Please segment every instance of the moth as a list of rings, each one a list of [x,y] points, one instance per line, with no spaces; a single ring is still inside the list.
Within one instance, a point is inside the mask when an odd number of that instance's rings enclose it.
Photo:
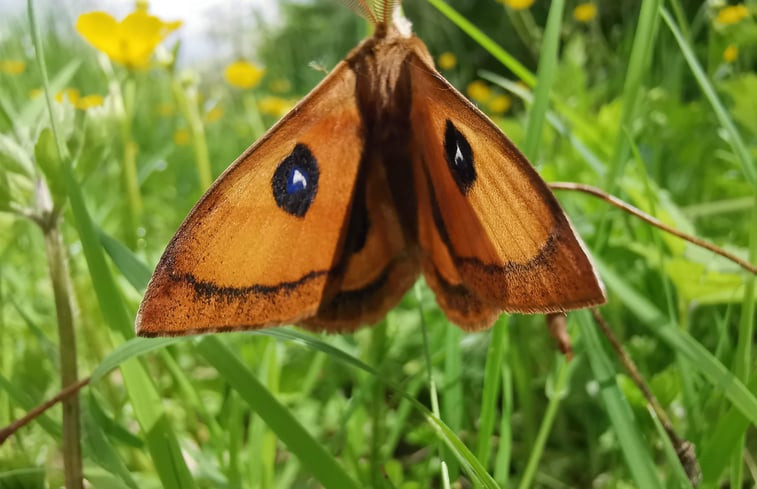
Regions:
[[[583,247],[554,196],[530,164],[499,128],[436,71],[431,54],[403,17],[391,15],[395,3],[387,0],[373,4],[358,1],[354,7],[375,25],[374,34],[351,51],[322,82],[224,172],[190,212],[161,257],[137,314],[136,331],[141,336],[176,335],[261,328],[292,323],[317,331],[349,332],[382,319],[422,274],[449,320],[468,331],[489,327],[501,312],[550,313],[598,305],[605,301],[604,289]]]

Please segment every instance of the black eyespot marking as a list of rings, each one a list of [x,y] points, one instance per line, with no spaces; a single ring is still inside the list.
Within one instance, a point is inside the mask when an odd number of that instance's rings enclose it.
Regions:
[[[465,194],[469,191],[476,179],[476,171],[474,165],[474,157],[470,146],[464,135],[447,119],[445,131],[444,146],[446,158],[449,167],[456,183],[461,192]]]
[[[277,204],[281,209],[290,214],[299,217],[303,217],[314,200],[318,188],[319,170],[318,163],[306,145],[298,143],[293,150],[278,166],[274,173],[272,180],[272,191]]]

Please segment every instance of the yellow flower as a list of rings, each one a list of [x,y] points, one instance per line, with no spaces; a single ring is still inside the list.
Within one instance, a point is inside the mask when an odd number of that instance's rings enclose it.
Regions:
[[[535,0],[497,0],[501,3],[515,10],[524,10],[530,8],[533,4]]]
[[[80,93],[78,89],[72,88],[66,88],[56,94],[54,98],[56,102],[62,103],[65,98],[72,106],[76,106],[78,104],[80,97]]]
[[[205,122],[210,123],[216,122],[221,119],[224,114],[223,108],[217,105],[215,105],[209,110],[205,113],[204,118]]]
[[[269,85],[270,90],[275,93],[288,93],[291,89],[291,83],[288,79],[282,78],[277,78],[279,79],[272,80]]]
[[[190,140],[190,134],[188,130],[183,128],[180,128],[175,131],[173,135],[173,142],[177,145],[182,146],[188,144]]]
[[[102,96],[98,94],[92,94],[80,98],[75,105],[75,107],[81,110],[86,110],[90,108],[97,107],[102,105],[104,100]]]
[[[723,58],[726,62],[731,63],[735,61],[738,57],[739,51],[737,46],[732,44],[727,46],[723,53]]]
[[[489,111],[494,114],[502,114],[508,111],[511,105],[511,100],[509,96],[504,94],[493,96],[487,104]]]
[[[24,72],[26,68],[26,62],[19,60],[0,60],[0,73],[4,73],[14,75],[20,74]]]
[[[277,117],[280,117],[287,113],[294,105],[293,101],[274,96],[268,96],[259,100],[258,105],[260,111],[265,114]]]
[[[252,88],[258,84],[263,76],[265,70],[251,63],[244,61],[238,61],[233,63],[232,63],[226,67],[224,75],[228,83],[238,88],[247,89]]]
[[[38,88],[34,88],[34,89],[29,90],[29,97],[32,99],[34,99],[42,95],[43,94],[43,90]]]
[[[476,80],[467,85],[467,93],[470,98],[478,102],[484,102],[488,100],[491,96],[491,90],[489,86],[484,82],[480,80]]]
[[[578,5],[574,8],[573,15],[574,19],[580,22],[586,23],[592,20],[596,17],[597,13],[597,7],[594,3],[586,2]]]
[[[56,102],[61,103],[66,100],[74,107],[81,110],[86,110],[90,108],[102,105],[104,100],[101,95],[97,94],[82,96],[78,90],[74,88],[66,88],[56,94],[54,98]],[[38,89],[33,89],[30,93],[31,98],[35,98],[43,92]]]
[[[454,53],[450,52],[443,52],[439,57],[437,61],[440,68],[444,70],[448,70],[454,68],[457,63],[457,59]]]
[[[159,18],[148,14],[141,9],[131,13],[119,22],[107,13],[98,11],[86,13],[79,16],[76,23],[76,29],[82,37],[94,47],[107,55],[114,61],[132,68],[143,68],[147,66],[150,58],[157,45],[169,34],[181,25],[181,21],[171,22],[165,22]]]
[[[717,17],[717,22],[724,25],[730,25],[738,23],[749,15],[747,7],[741,3],[737,5],[727,6],[719,10]]]

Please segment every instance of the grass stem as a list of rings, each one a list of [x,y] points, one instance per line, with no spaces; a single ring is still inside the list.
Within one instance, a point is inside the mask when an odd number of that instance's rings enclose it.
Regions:
[[[57,219],[50,227],[44,230],[47,260],[55,301],[58,327],[61,387],[76,383],[78,378],[74,315],[73,293],[67,267],[65,250]],[[65,485],[67,489],[81,489],[83,485],[82,460],[80,438],[80,408],[78,395],[72,395],[62,400],[62,424],[63,428],[62,449],[64,464]]]

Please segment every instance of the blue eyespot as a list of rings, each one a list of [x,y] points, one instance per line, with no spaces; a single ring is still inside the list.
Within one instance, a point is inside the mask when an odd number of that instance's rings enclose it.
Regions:
[[[308,185],[307,178],[302,169],[298,166],[293,166],[289,175],[287,182],[287,191],[290,195],[301,191],[306,190]]]
[[[318,163],[309,149],[305,144],[297,143],[289,155],[281,161],[276,169],[272,178],[272,192],[277,205],[286,212],[297,217],[303,217],[306,213],[315,198],[318,188],[319,170]]]

